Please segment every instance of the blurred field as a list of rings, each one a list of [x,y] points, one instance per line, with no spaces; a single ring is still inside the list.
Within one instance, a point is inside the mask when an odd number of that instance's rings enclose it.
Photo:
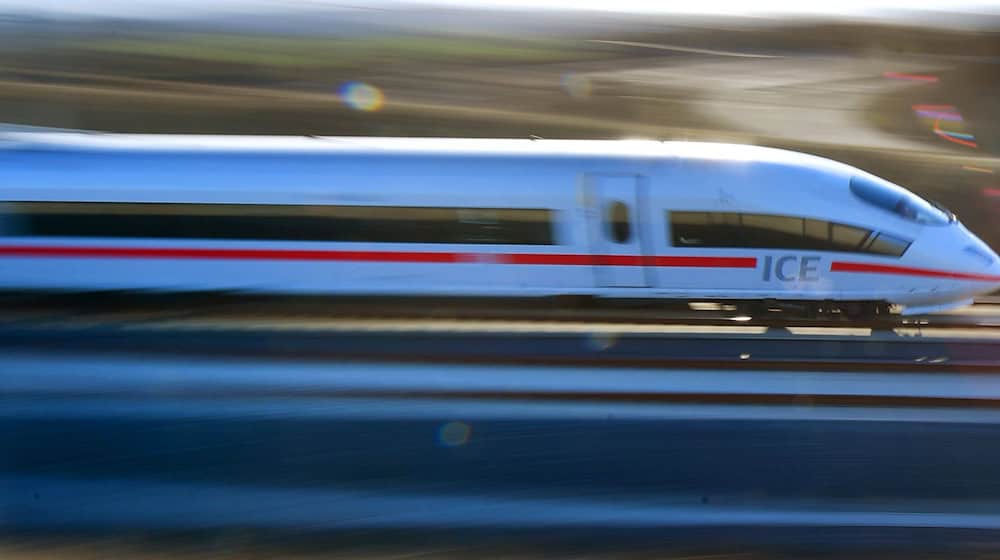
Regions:
[[[595,20],[572,30],[559,29],[559,14],[550,16],[553,33],[520,31],[525,21],[494,16],[491,31],[456,28],[451,13],[441,12],[439,29],[431,12],[419,31],[377,27],[384,14],[375,13],[364,32],[335,26],[327,32],[247,31],[175,23],[82,21],[71,24],[0,21],[6,40],[0,47],[0,122],[121,132],[576,138],[647,138],[743,142],[789,148],[832,157],[875,172],[949,206],[994,246],[1000,246],[1000,231],[992,225],[1000,206],[997,155],[1000,151],[1000,32],[835,22],[641,23],[611,26]],[[919,115],[918,107],[949,107],[955,116],[943,123],[956,137],[933,130],[943,124]]]
[[[346,39],[316,37],[266,36],[196,33],[181,33],[160,38],[110,38],[94,41],[67,41],[60,48],[83,53],[162,57],[194,62],[254,65],[260,67],[293,67],[310,71],[338,69],[363,69],[386,64],[404,64],[408,61],[468,64],[552,62],[579,59],[583,54],[576,42],[567,40],[505,40],[497,38],[414,36],[367,37]]]
[[[1000,41],[991,35],[919,31],[881,27],[805,26],[664,29],[661,33],[621,30],[553,37],[506,34],[381,33],[352,36],[188,31],[166,27],[112,29],[99,25],[45,28],[8,34],[0,76],[0,121],[138,132],[243,132],[305,134],[379,134],[391,123],[401,134],[422,135],[482,136],[487,135],[590,137],[599,130],[607,138],[629,133],[664,137],[747,133],[741,127],[715,122],[709,114],[691,112],[684,104],[705,96],[669,67],[729,61],[752,68],[754,56],[809,60],[839,55],[860,67],[870,61],[901,56],[900,65],[931,64],[949,69],[970,63],[969,57],[1000,56]],[[354,120],[337,91],[343,84],[356,81],[367,82],[384,92],[389,118],[373,110]],[[454,110],[454,121],[429,131],[420,116],[446,117],[447,109]],[[629,70],[657,69],[663,79],[655,83],[634,79]],[[776,128],[764,136],[775,139],[796,140]],[[208,86],[241,86],[244,90],[212,89]],[[116,114],[123,110],[132,114],[127,123]],[[809,78],[831,81],[822,75]]]

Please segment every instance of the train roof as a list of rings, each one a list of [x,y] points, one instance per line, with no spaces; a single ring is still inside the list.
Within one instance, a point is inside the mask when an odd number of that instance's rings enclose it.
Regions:
[[[309,154],[350,155],[411,155],[433,157],[514,157],[661,159],[684,159],[783,164],[811,167],[845,169],[844,165],[821,157],[785,150],[751,145],[702,142],[641,140],[583,140],[380,137],[286,136],[125,134],[73,131],[0,130],[0,150],[30,150],[116,153],[192,153],[221,155],[244,153],[284,155]]]

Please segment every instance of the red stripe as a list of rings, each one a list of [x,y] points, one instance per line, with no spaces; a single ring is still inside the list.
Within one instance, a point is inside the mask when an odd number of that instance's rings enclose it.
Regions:
[[[595,256],[587,254],[505,254],[503,262],[511,264],[536,265],[596,265]]]
[[[756,268],[758,260],[754,257],[719,257],[697,256],[657,256],[652,258],[653,265],[663,267],[695,267],[718,268]]]
[[[757,259],[752,257],[662,256],[620,255],[501,253],[430,252],[266,249],[123,247],[35,246],[0,246],[0,256],[98,258],[157,258],[302,261],[404,262],[413,263],[494,263],[505,264],[586,266],[590,265],[728,268],[756,268]]]
[[[594,255],[594,261],[596,265],[613,266],[647,266],[647,259],[640,255]]]
[[[905,275],[983,281],[1000,282],[1000,276],[995,275],[955,272],[939,270],[908,267],[850,262],[841,262],[833,261],[830,268],[831,272],[850,272]]]
[[[99,258],[154,258],[305,261],[401,262],[406,263],[491,263],[528,265],[603,266],[638,266],[754,269],[758,260],[754,257],[695,256],[659,256],[566,254],[427,252],[270,249],[121,247],[0,246],[0,256]],[[887,265],[836,261],[831,264],[831,272],[880,273],[996,282],[1000,282],[1000,276]]]
[[[303,260],[402,262],[421,262],[442,263],[461,262],[461,253],[409,252],[383,251],[353,251],[233,249],[96,247],[20,246],[0,246],[0,255],[8,256],[58,257],[159,258],[220,259]]]

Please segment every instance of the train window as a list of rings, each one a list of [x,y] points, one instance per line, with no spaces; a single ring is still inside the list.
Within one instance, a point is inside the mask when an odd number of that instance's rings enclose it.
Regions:
[[[951,223],[954,219],[952,215],[941,210],[925,200],[906,190],[887,181],[871,176],[853,176],[850,182],[850,188],[853,194],[862,200],[870,204],[896,214],[908,220],[929,225],[945,225]]]
[[[805,243],[803,219],[776,215],[742,214],[743,234],[749,246],[767,248],[804,248]]]
[[[911,242],[885,233],[879,233],[868,247],[867,251],[872,253],[897,257],[901,257],[907,249]]]
[[[672,212],[669,218],[674,246],[704,246],[706,241],[702,235],[708,224],[708,213],[700,212]]]
[[[671,212],[669,218],[671,226],[673,246],[731,247],[738,247],[742,241],[740,233],[740,215],[736,213],[683,212]]]
[[[870,230],[836,223],[831,223],[830,250],[839,251],[857,251],[861,245],[871,234]]]
[[[624,203],[619,201],[613,201],[607,207],[606,223],[609,225],[610,233],[609,237],[615,242],[620,244],[628,242],[631,236],[631,226],[628,206]]]
[[[732,245],[746,242],[742,231],[742,219],[739,213],[720,212],[708,214],[708,221],[712,235],[708,239],[715,239],[721,242],[725,241]]]
[[[553,211],[546,209],[455,208],[230,204],[46,202],[10,202],[6,207],[18,227],[4,235],[27,236],[209,239],[247,240],[380,242],[391,243],[452,243],[553,245]]]
[[[830,228],[830,223],[825,221],[810,219],[804,219],[804,232],[806,248],[818,250],[825,250],[829,248]]]
[[[910,243],[898,238],[887,238],[884,242],[872,241],[872,247],[865,247],[864,243],[871,238],[872,232],[868,229],[820,220],[778,215],[705,212],[677,212],[669,212],[673,246],[679,247],[755,248],[778,249],[799,249],[819,251],[868,252],[899,257]]]

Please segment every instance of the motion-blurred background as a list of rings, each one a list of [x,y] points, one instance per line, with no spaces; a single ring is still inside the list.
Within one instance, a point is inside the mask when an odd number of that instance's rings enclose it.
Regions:
[[[14,338],[19,318],[9,319],[0,374],[0,522],[46,529],[0,539],[2,558],[73,558],[442,557],[650,557],[776,557],[758,544],[778,529],[815,522],[818,529],[795,532],[788,540],[822,557],[852,557],[870,543],[900,545],[905,558],[932,554],[941,534],[910,529],[953,530],[948,541],[973,556],[996,549],[999,381],[994,381],[996,322],[959,342],[895,338],[808,340],[828,358],[868,361],[818,372],[752,371],[766,344],[723,334],[705,347],[730,349],[751,367],[721,371],[547,367],[516,371],[519,355],[461,370],[462,352],[446,362],[403,366],[392,361],[440,335],[440,331],[366,341],[388,364],[344,363],[330,347],[353,349],[355,332],[261,330],[250,313],[237,316],[246,326],[199,341],[168,329],[136,330],[152,317],[184,317],[185,309],[144,310],[127,325],[89,329],[94,314],[72,308],[36,311],[23,349]],[[0,0],[0,124],[11,127],[52,127],[113,132],[710,140],[784,147],[839,159],[880,175],[950,207],[969,228],[1000,250],[1000,4],[916,1],[881,4],[851,0],[823,3],[768,1],[442,2],[323,0]],[[569,335],[563,349],[586,339],[590,353],[630,358],[627,341],[651,342],[644,327],[628,335],[594,326]],[[66,315],[93,339],[85,357],[73,356],[74,336],[45,323]],[[466,530],[495,522],[540,528],[528,541]],[[411,395],[422,382],[432,394],[444,387],[480,387],[478,400]],[[204,529],[195,542],[143,532],[144,525]],[[294,535],[339,524],[368,528],[306,543]],[[925,347],[892,370],[878,358],[905,344]],[[590,530],[653,526],[655,534],[608,539]],[[274,540],[241,529],[263,519],[290,530]],[[488,402],[496,388],[530,391],[513,404]],[[677,400],[658,404],[642,387],[659,383]],[[88,533],[82,543],[66,521],[119,531]],[[524,337],[543,353],[553,346],[551,332]],[[422,528],[402,537],[372,529],[395,524]],[[577,395],[579,378],[610,401]],[[952,367],[945,356],[957,348],[972,366]],[[369,402],[355,398],[356,385],[383,392]],[[534,395],[536,384],[556,393],[549,403]],[[700,508],[737,516],[721,523]],[[489,342],[455,345],[493,352]],[[556,520],[575,530],[553,535]],[[794,338],[779,332],[774,348]],[[156,349],[143,356],[136,340]],[[663,515],[676,527],[661,531]]]
[[[940,2],[842,2],[807,7],[795,2],[528,2],[509,0],[425,3],[387,0],[354,3],[330,0],[220,2],[81,0],[50,1],[3,0],[0,9],[0,122],[121,132],[585,138],[640,138],[736,141],[791,148],[833,157],[885,176],[951,208],[994,247],[1000,246],[1000,231],[992,226],[1000,205],[1000,181],[994,159],[1000,149],[1000,5]]]

